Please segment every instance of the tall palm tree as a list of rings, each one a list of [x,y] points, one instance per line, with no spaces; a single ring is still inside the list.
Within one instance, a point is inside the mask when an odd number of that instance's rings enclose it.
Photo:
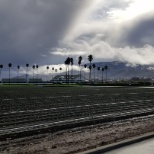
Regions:
[[[100,67],[97,67],[98,73],[98,77],[99,79],[99,75]]]
[[[70,59],[72,58],[68,57],[65,62],[66,68],[66,73],[67,71],[66,76],[66,81],[68,78],[68,85],[69,83],[69,71]]]
[[[55,70],[56,74],[58,71],[56,68]]]
[[[38,79],[38,70],[39,66],[37,65],[36,65],[37,77]]]
[[[90,64],[89,68],[90,72],[91,72],[92,66]],[[91,80],[91,74],[89,76],[89,83]]]
[[[108,66],[106,65],[105,64],[104,68],[106,72],[106,82],[107,80],[107,74]]]
[[[48,73],[49,67],[48,65],[46,68]]]
[[[71,83],[72,81],[73,69],[73,60],[74,62],[73,58],[70,58],[71,70]]]
[[[78,59],[78,63],[80,71],[79,70],[80,74],[80,83],[81,81],[81,68],[82,56],[79,56]]]
[[[93,59],[93,57],[94,56],[90,55],[89,54],[88,59],[90,63],[90,68],[89,66],[90,71],[89,76],[89,81],[91,81],[91,67],[92,69],[91,63]]]
[[[52,67],[52,79],[53,79],[54,67]]]
[[[29,64],[27,62],[26,67],[27,67],[26,72],[26,81],[28,84],[28,70]]]
[[[86,69],[87,68],[87,64],[84,64],[84,68]],[[85,75],[86,77],[86,72]]]
[[[35,65],[32,66],[33,70],[33,84],[34,82],[34,75]]]
[[[92,66],[94,69],[94,83],[95,81],[95,69],[96,65],[94,64],[92,64]]]
[[[47,76],[48,74],[49,66],[46,67],[47,71]]]
[[[1,73],[3,66],[1,63],[0,68],[0,81],[1,79]]]
[[[10,83],[10,69],[12,66],[12,64],[10,63],[8,64],[9,70],[9,85]]]
[[[66,67],[66,84],[67,82],[67,62],[66,59],[64,63]]]
[[[18,64],[17,69],[17,73],[18,81],[19,83],[19,72],[20,66]]]
[[[60,73],[61,75],[62,68],[60,66],[59,71],[60,69]]]
[[[103,82],[103,76],[104,68],[100,69],[102,70],[102,84]]]

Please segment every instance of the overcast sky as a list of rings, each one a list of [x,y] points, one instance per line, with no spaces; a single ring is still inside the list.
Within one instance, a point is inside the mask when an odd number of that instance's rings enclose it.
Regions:
[[[6,66],[10,61],[14,66],[19,65],[25,66],[26,62],[31,65],[36,64],[40,66],[65,63],[64,62],[67,56],[73,57],[76,64],[78,55],[82,55],[84,59],[83,63],[87,63],[87,56],[91,53],[94,57],[94,61],[110,61],[119,60],[133,64],[154,65],[154,29],[153,31],[154,23],[154,0],[0,0],[0,63]]]

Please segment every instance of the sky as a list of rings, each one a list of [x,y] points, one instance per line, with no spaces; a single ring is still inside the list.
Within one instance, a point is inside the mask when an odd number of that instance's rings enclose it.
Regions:
[[[13,70],[15,71],[17,65],[21,65],[21,72],[24,72],[26,63],[29,63],[31,66],[38,63],[41,74],[45,70],[47,65],[51,67],[64,67],[64,61],[68,56],[74,58],[74,64],[77,64],[77,60],[80,55],[83,57],[83,64],[88,62],[87,57],[92,54],[95,62],[116,61],[120,61],[135,65],[141,64],[142,65],[154,65],[154,29],[153,31],[154,23],[154,0],[75,0],[0,0],[0,64],[4,64],[4,69],[8,69],[8,63],[12,63]]]

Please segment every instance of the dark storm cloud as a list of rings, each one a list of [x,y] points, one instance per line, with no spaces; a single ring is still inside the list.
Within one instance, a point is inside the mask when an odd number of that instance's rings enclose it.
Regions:
[[[67,29],[71,21],[85,4],[86,0],[79,0],[75,1],[69,0],[0,0],[0,55],[1,53],[0,59],[0,63],[7,64],[10,62],[17,64],[25,65],[25,63],[34,63],[45,64],[51,62],[56,62],[54,57],[49,53],[50,48],[57,46],[58,42],[61,38]],[[46,58],[40,55],[47,55]]]

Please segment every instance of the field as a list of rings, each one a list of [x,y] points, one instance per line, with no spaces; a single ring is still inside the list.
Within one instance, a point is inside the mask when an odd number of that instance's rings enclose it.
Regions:
[[[105,87],[75,86],[63,87],[58,86],[53,87],[31,86],[1,86],[0,89],[0,140],[5,142],[8,138],[12,139],[24,137],[38,134],[47,133],[51,133],[72,128],[80,127],[85,126],[103,123],[121,120],[137,117],[152,115],[154,114],[154,88],[124,87]]]

